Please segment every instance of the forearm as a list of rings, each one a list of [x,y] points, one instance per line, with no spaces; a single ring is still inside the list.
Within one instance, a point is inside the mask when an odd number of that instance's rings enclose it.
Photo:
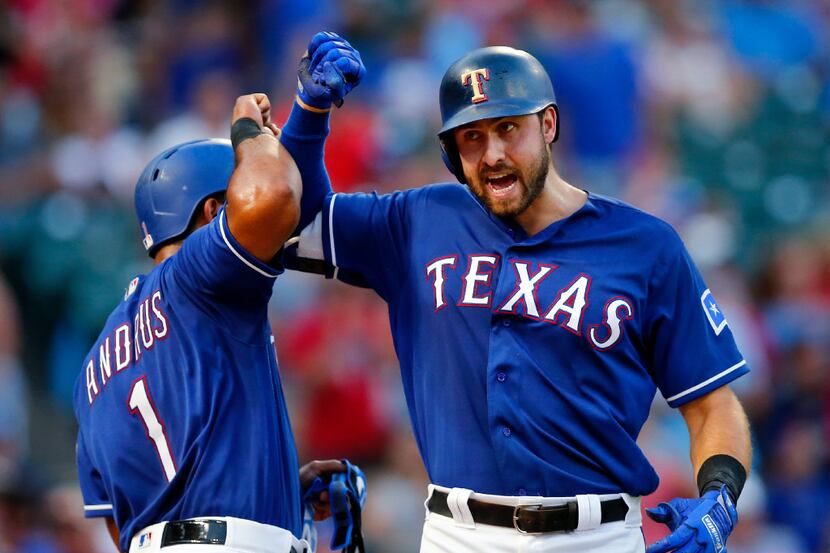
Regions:
[[[303,192],[300,207],[300,219],[297,232],[309,224],[322,208],[324,199],[331,190],[331,183],[324,162],[324,144],[329,132],[329,112],[317,112],[304,109],[295,102],[290,115],[284,126],[280,135],[281,143],[294,159],[302,179]]]
[[[738,460],[748,473],[751,467],[751,445],[749,424],[745,413],[740,403],[728,387],[723,387],[680,408],[689,429],[691,446],[690,451],[691,461],[696,475],[704,462],[711,457],[719,454],[728,455]]]

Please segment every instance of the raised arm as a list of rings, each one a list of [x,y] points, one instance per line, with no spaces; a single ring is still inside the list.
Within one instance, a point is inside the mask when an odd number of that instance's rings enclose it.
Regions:
[[[358,84],[366,73],[358,52],[346,40],[334,33],[322,32],[315,34],[299,63],[297,97],[289,117],[282,130],[280,141],[296,162],[302,177],[303,189],[300,220],[297,229],[302,230],[322,208],[323,201],[331,191],[331,183],[325,167],[323,151],[326,138],[329,132],[329,119],[332,105],[342,106],[344,97]]]
[[[251,254],[266,263],[272,259],[296,227],[299,220],[299,207],[302,194],[302,185],[299,171],[291,156],[275,136],[279,131],[270,120],[270,102],[265,94],[252,94],[239,97],[234,107],[232,119],[232,140],[235,152],[236,167],[231,177],[227,193],[227,218],[230,231],[239,243]]]

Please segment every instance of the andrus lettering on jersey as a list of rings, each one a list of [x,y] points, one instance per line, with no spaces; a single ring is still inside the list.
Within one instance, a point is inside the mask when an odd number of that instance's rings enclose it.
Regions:
[[[162,292],[158,290],[138,303],[138,309],[133,320],[128,320],[117,326],[112,331],[99,341],[97,351],[93,347],[92,354],[85,367],[86,383],[89,404],[91,405],[112,378],[132,365],[139,363],[143,353],[152,349],[158,341],[164,340],[168,335],[169,327],[167,318],[162,308]]]
[[[494,309],[495,313],[518,314],[521,306],[523,317],[556,325],[578,336],[584,336],[593,348],[602,351],[612,348],[623,336],[624,322],[634,317],[633,301],[623,296],[617,296],[606,299],[602,312],[602,320],[584,328],[583,317],[589,302],[592,277],[585,273],[579,273],[552,297],[541,303],[537,293],[541,283],[559,269],[558,265],[510,259],[516,283],[510,295]],[[460,276],[462,284],[458,307],[475,307],[492,309],[494,292],[490,287],[493,273],[497,270],[500,260],[497,254],[476,254],[468,256],[466,272]],[[432,289],[436,313],[448,305],[445,288],[448,277],[455,273],[458,261],[458,255],[448,255],[434,260],[426,265],[426,280]]]

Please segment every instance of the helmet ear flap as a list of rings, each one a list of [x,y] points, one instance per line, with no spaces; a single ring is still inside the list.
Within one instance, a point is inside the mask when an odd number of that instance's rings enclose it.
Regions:
[[[439,137],[442,159],[445,165],[448,169],[457,179],[460,183],[464,184],[468,183],[464,175],[459,153],[453,138],[444,134]]]

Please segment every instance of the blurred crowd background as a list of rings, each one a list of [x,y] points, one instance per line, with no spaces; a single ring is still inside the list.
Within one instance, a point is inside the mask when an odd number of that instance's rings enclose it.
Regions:
[[[257,0],[6,0],[0,8],[0,553],[86,553],[114,551],[100,520],[85,521],[75,478],[71,390],[86,351],[133,275],[150,269],[132,212],[132,188],[143,165],[159,150],[190,138],[228,135],[230,111],[237,93],[267,91],[283,121],[292,100],[297,60],[317,29],[337,30],[360,49],[368,77],[333,116],[326,157],[336,190],[390,190],[452,179],[441,164],[435,132],[439,125],[437,90],[444,68],[471,48],[503,43],[532,51],[550,71],[559,100],[562,131],[553,156],[562,176],[579,187],[617,196],[668,220],[678,229],[722,306],[753,372],[733,385],[748,410],[754,430],[755,468],[739,505],[741,523],[729,542],[729,553],[817,553],[830,551],[830,201],[830,4],[821,0]],[[371,553],[417,552],[427,482],[410,431],[384,306],[372,293],[289,272],[276,283],[272,319],[301,459],[347,457],[363,465],[370,477],[365,536]],[[694,495],[685,424],[659,397],[640,439],[663,479],[659,491],[643,501],[649,506],[674,495]],[[647,522],[649,542],[664,531]]]

